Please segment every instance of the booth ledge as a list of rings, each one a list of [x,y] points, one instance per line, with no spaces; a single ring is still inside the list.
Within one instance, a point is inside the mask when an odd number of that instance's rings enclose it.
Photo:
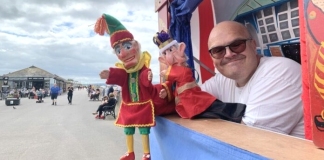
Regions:
[[[315,160],[324,158],[324,150],[318,149],[311,141],[282,134],[247,126],[242,124],[238,124],[218,119],[197,119],[193,120],[187,119],[182,119],[176,115],[169,115],[171,116],[160,117],[156,117],[156,126],[151,129],[150,141],[152,160],[171,160],[175,159],[180,160],[184,160],[221,159],[235,159],[239,160],[246,159],[301,159],[301,160],[310,159]]]

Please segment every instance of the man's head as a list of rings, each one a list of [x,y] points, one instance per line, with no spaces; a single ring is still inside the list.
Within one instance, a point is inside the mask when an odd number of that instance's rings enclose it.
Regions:
[[[256,52],[256,44],[249,33],[245,26],[237,22],[231,21],[225,21],[216,25],[212,30],[209,36],[208,43],[208,48],[210,52],[211,57],[215,66],[220,73],[227,77],[236,81],[239,86],[244,86],[248,81],[255,71],[259,63],[260,59]]]
[[[109,96],[110,98],[114,98],[115,97],[114,93],[110,93]]]

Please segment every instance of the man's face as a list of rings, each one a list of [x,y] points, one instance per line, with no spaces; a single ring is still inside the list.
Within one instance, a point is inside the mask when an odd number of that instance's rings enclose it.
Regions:
[[[140,57],[139,46],[136,41],[125,41],[127,42],[118,43],[118,44],[114,46],[114,50],[119,60],[122,61],[126,69],[128,69],[136,66],[139,61]]]
[[[256,52],[256,48],[255,41],[250,39],[248,32],[242,31],[242,28],[232,24],[233,25],[224,25],[214,29],[211,33],[208,42],[209,50],[214,54],[210,54],[211,57],[215,66],[220,73],[227,77],[237,81],[244,79],[249,79],[250,76],[252,76],[259,63]]]

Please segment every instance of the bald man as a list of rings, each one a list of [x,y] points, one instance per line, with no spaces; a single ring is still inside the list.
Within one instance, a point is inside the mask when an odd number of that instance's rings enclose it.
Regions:
[[[215,96],[223,102],[242,103],[247,105],[245,114],[242,120],[243,124],[298,137],[304,138],[304,126],[303,109],[301,97],[302,88],[301,81],[301,66],[294,61],[283,57],[263,57],[257,54],[256,49],[256,43],[249,32],[246,27],[239,23],[232,21],[225,21],[216,25],[212,30],[209,36],[208,42],[209,54],[217,70],[216,75],[205,82],[201,87],[201,89],[210,93]]]

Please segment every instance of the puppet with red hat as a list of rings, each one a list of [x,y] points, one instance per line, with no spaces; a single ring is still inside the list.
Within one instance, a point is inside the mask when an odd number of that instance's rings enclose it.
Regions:
[[[134,160],[135,158],[133,146],[133,136],[135,132],[135,128],[139,128],[139,131],[142,137],[143,149],[144,153],[143,160],[150,160],[149,135],[151,127],[155,126],[155,114],[160,115],[160,113],[155,109],[161,107],[161,113],[170,113],[174,111],[174,104],[170,103],[167,98],[161,99],[160,91],[164,89],[162,85],[152,85],[152,73],[149,68],[151,57],[147,51],[141,52],[141,50],[139,42],[135,40],[131,32],[128,31],[122,24],[122,23],[112,16],[104,13],[97,21],[95,25],[95,32],[102,36],[106,33],[110,35],[110,43],[116,55],[120,61],[116,63],[116,67],[112,67],[108,70],[104,70],[100,73],[100,77],[106,80],[106,84],[116,84],[122,87],[122,100],[118,116],[115,123],[116,126],[124,127],[124,132],[126,135],[126,140],[128,152],[119,159],[124,160]]]

